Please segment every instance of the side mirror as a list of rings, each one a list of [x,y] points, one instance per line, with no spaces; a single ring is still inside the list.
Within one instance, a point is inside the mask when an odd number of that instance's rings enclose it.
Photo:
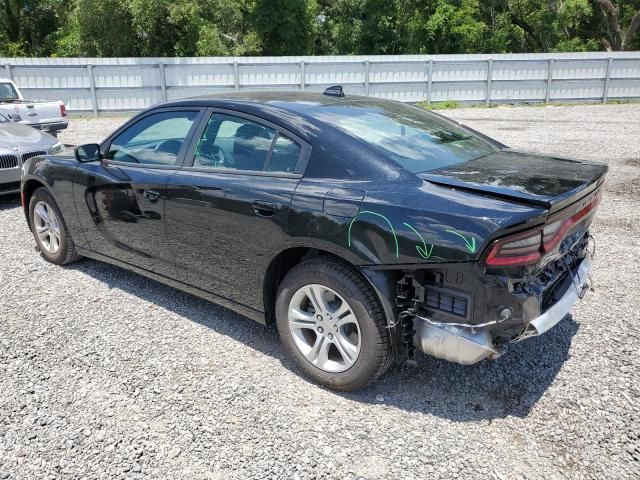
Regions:
[[[100,147],[98,144],[87,144],[79,146],[75,150],[75,156],[78,161],[82,162],[86,162],[97,161],[101,160]]]

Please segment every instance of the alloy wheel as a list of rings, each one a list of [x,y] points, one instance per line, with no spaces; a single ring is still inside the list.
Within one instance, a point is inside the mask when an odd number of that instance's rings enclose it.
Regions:
[[[60,248],[60,239],[61,237],[59,220],[52,207],[43,201],[38,201],[34,208],[34,224],[37,236],[42,247],[48,252],[55,255]]]
[[[361,337],[360,326],[356,317],[348,303],[336,292],[332,289],[323,285],[311,284],[298,289],[290,301],[288,313],[288,323],[295,345],[305,358],[312,364],[325,372],[336,373],[344,372],[353,366],[359,356],[361,345]]]

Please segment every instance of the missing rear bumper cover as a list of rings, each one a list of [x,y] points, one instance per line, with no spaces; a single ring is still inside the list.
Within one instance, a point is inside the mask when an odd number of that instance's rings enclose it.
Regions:
[[[443,321],[430,318],[428,312],[436,306],[434,301],[430,306],[426,302],[430,286],[415,289],[416,279],[405,279],[400,284],[404,308],[400,314],[405,318],[413,318],[414,344],[417,349],[429,355],[465,365],[476,363],[488,357],[496,358],[502,354],[502,348],[496,344],[496,339],[501,337],[502,331],[505,327],[500,323],[510,324],[514,322],[521,322],[520,334],[510,337],[512,342],[543,334],[562,320],[588,287],[588,274],[591,267],[591,256],[587,255],[577,266],[568,273],[566,280],[572,284],[564,292],[561,297],[541,314],[529,321],[522,319],[514,319],[509,315],[503,315],[499,319],[475,324],[468,321],[452,321]],[[467,300],[467,316],[473,317],[469,313],[472,297],[463,293],[454,292],[454,295]],[[451,302],[444,302],[448,307]],[[437,307],[442,304],[438,300]],[[441,291],[448,289],[435,289]]]

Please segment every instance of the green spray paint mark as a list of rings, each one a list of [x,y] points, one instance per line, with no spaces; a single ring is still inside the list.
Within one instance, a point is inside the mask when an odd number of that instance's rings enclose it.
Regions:
[[[397,237],[393,226],[387,217],[378,213],[370,211],[361,211],[354,217],[350,223],[348,230],[348,246],[351,247],[351,230],[353,225],[358,219],[362,215],[368,214],[376,216],[381,218],[386,221],[390,228],[394,237],[395,245],[395,254],[397,259],[399,256],[399,247]]]
[[[420,239],[423,243],[423,246],[416,245],[416,249],[421,257],[425,259],[429,259],[433,251],[434,245],[430,245],[429,249],[424,239],[420,233],[413,227],[409,224],[405,222],[404,225],[411,229],[415,233],[417,234]]]
[[[454,230],[447,230],[447,232],[455,235],[463,239],[467,248],[471,253],[475,253],[476,251],[476,241],[474,237],[471,237],[471,241],[469,241],[466,237]]]

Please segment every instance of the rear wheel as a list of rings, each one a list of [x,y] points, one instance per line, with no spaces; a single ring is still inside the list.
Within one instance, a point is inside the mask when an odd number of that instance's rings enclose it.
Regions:
[[[391,348],[384,315],[378,300],[371,288],[354,268],[331,259],[319,258],[305,261],[293,268],[285,277],[280,286],[276,306],[277,324],[281,340],[287,352],[307,375],[317,382],[338,390],[351,391],[362,387],[379,377],[388,368],[391,358]]]
[[[29,204],[29,217],[33,234],[39,249],[44,259],[52,263],[60,265],[74,262],[80,258],[76,251],[74,244],[59,208],[51,195],[45,188],[41,187],[34,191]]]

